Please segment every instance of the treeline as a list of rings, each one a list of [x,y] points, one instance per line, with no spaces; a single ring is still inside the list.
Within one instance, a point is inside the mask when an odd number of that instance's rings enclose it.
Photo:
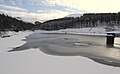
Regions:
[[[32,29],[34,26],[34,24],[26,22],[21,21],[23,20],[18,20],[15,18],[8,16],[9,15],[0,14],[0,31],[17,31],[15,32],[27,30],[32,30]]]
[[[17,31],[32,30],[36,30],[40,29],[45,30],[56,30],[70,28],[76,28],[91,27],[105,26],[109,26],[112,27],[116,26],[120,27],[120,12],[116,13],[91,13],[83,14],[83,16],[74,18],[75,17],[66,17],[58,19],[57,19],[46,21],[42,23],[38,21],[35,22],[35,24],[30,23],[26,22],[21,21],[23,20],[18,20],[15,18],[2,14],[0,14],[0,31],[14,31],[19,32]]]
[[[64,18],[56,19],[47,21],[41,24],[40,29],[45,30],[56,30],[69,28],[73,28],[73,25],[75,24],[70,24],[70,22],[71,22],[75,19],[72,17],[68,17],[70,18],[66,17]]]
[[[54,19],[54,20],[47,21],[41,24],[40,22],[38,29],[39,28],[43,30],[56,30],[70,28],[78,28],[87,27],[91,27],[106,26],[110,26],[111,27],[116,26],[120,27],[120,12],[116,13],[95,13],[97,14],[93,13],[88,13],[83,15],[83,16],[75,18],[71,17],[67,17],[58,19]]]

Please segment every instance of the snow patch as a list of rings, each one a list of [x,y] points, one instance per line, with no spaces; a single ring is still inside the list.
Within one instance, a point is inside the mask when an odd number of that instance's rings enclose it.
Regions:
[[[29,36],[27,35],[34,33],[30,31],[23,31],[25,32],[20,31],[19,33],[11,32],[7,32],[8,35],[13,35],[11,37],[7,37],[3,38],[0,37],[0,52],[5,52],[12,49],[13,47],[17,47],[22,45],[27,42],[23,41],[20,41],[26,37],[24,36]]]
[[[84,14],[70,14],[65,17],[72,17],[77,18],[75,17],[80,17]]]
[[[106,32],[107,32],[105,28],[101,27],[97,27],[93,28],[90,27],[86,28],[76,28],[72,29],[74,28],[67,29],[63,29],[54,31],[50,31],[38,30],[34,32],[37,33],[58,33],[71,34],[76,34],[89,35],[93,35],[106,36],[107,35]]]

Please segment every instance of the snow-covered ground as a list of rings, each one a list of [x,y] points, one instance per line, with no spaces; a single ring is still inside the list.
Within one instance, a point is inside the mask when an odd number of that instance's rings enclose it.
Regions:
[[[27,35],[34,33],[30,31],[23,31],[25,32],[20,31],[19,33],[13,32],[7,32],[6,35],[10,35],[12,37],[8,37],[2,38],[0,36],[0,53],[5,51],[5,52],[9,50],[10,49],[12,49],[12,47],[16,47],[24,44],[25,42],[26,41],[22,41],[20,40],[25,39],[25,36],[29,36]]]
[[[118,74],[120,73],[120,69],[119,67],[115,67],[99,64],[87,58],[79,56],[73,56],[75,57],[69,56],[56,56],[48,55],[42,52],[38,49],[34,49],[22,51],[16,52],[7,52],[7,51],[12,49],[12,47],[17,47],[22,45],[26,42],[22,41],[20,41],[30,34],[34,33],[32,32],[26,31],[24,32],[20,32],[10,37],[2,38],[0,38],[0,74]],[[73,33],[78,34],[78,33],[83,31],[82,29],[64,29],[66,30],[52,31],[52,33]],[[44,31],[38,30],[40,31],[35,31],[35,33],[46,33],[49,31]],[[89,31],[88,29],[84,29],[84,32],[82,33],[89,33]],[[92,30],[90,30],[91,33],[94,33],[94,29]],[[101,29],[102,32],[105,32],[104,29]],[[96,29],[95,32],[98,32]],[[100,34],[102,33],[100,32],[99,32]]]
[[[76,34],[89,35],[100,35],[105,36],[107,32],[105,28],[101,27],[92,28],[90,27],[88,28],[73,28],[75,29],[72,28],[68,29],[64,29],[53,31],[47,31],[41,30],[37,30],[36,33],[59,33],[72,34]]]
[[[87,28],[73,28],[75,29],[72,28],[68,29],[64,29],[53,31],[47,31],[41,30],[37,30],[36,33],[60,33],[71,34],[75,34],[88,35],[93,35],[106,36],[108,32],[109,33],[120,33],[120,29],[118,29],[114,31],[106,31],[108,30],[104,27],[97,27],[91,28],[93,27],[89,27]]]
[[[106,36],[108,32],[109,33],[120,33],[120,29],[117,28],[116,30],[112,31],[107,31],[106,27],[89,27],[87,28],[72,28],[66,29],[56,30],[50,31],[40,30],[36,30],[35,33],[58,33],[71,34],[76,34],[89,35],[93,35]],[[3,36],[13,36],[18,34],[20,33],[12,32],[5,32],[7,33],[3,34]]]

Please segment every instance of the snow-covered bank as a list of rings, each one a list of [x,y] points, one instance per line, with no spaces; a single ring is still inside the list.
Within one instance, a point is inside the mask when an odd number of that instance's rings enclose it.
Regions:
[[[0,36],[0,53],[4,51],[8,51],[8,50],[13,48],[11,47],[16,47],[24,44],[26,42],[24,41],[20,41],[26,37],[24,36],[29,36],[27,35],[34,33],[31,31],[23,31],[25,32],[21,31],[17,33],[15,32],[7,32],[7,36],[8,35],[12,36],[10,37],[1,38]]]
[[[117,28],[116,30],[112,31],[107,31],[106,27],[90,27],[86,28],[71,28],[67,29],[55,30],[51,31],[41,30],[37,30],[33,33],[55,33],[62,34],[60,33],[69,34],[74,34],[87,35],[93,35],[102,36],[106,36],[108,32],[109,33],[120,33],[120,29]],[[18,34],[20,33],[9,31],[4,34],[2,35],[7,36],[13,36]]]
[[[12,31],[8,31],[2,32],[1,30],[0,35],[0,37],[5,38],[5,37],[9,37],[17,34],[17,32]]]
[[[70,29],[64,29],[53,31],[49,31],[37,30],[36,33],[59,33],[72,34],[76,34],[89,35],[95,35],[106,36],[106,32],[107,32],[105,28],[101,27],[97,27],[93,28],[89,27],[90,28],[76,28],[72,29],[74,28]]]
[[[119,33],[120,33],[120,29],[118,28],[113,31],[111,30],[112,31],[108,31],[106,27],[89,27],[87,28],[76,28],[64,29],[52,31],[48,31],[40,30],[35,31],[35,33],[56,33],[60,34],[58,33],[70,34],[74,34],[87,35],[93,35],[102,36],[106,36],[108,32],[109,33],[115,32],[116,34],[116,32]],[[110,29],[110,28],[109,27],[109,29]]]

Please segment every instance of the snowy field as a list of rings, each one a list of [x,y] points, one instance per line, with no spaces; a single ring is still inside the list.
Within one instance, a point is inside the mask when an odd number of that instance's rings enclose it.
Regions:
[[[7,51],[12,49],[13,47],[17,47],[22,45],[27,42],[21,41],[21,40],[26,38],[24,37],[30,35],[28,34],[37,33],[67,33],[80,34],[85,33],[90,34],[101,34],[105,35],[105,31],[102,27],[98,32],[98,29],[95,30],[95,29],[90,30],[90,27],[88,31],[88,29],[84,28],[84,33],[83,31],[82,33],[83,30],[77,29],[70,29],[55,31],[47,32],[49,31],[41,31],[41,30],[33,32],[25,31],[26,32],[21,32],[14,34],[10,37],[2,38],[0,38],[0,74],[119,74],[120,72],[120,68],[118,67],[114,67],[100,64],[93,61],[87,58],[79,56],[73,56],[75,57],[69,56],[56,56],[48,55],[42,52],[38,49],[32,49],[23,51],[13,52],[7,52]]]
[[[120,29],[116,28],[118,29],[115,29],[115,31],[107,31],[106,27],[97,27],[93,28],[90,27],[86,28],[78,28],[72,29],[74,28],[70,29],[72,28],[68,29],[64,29],[53,31],[47,31],[39,30],[35,32],[38,33],[61,33],[72,34],[76,34],[89,35],[93,35],[106,36],[106,33],[109,32],[116,32],[117,30],[117,33],[120,33]]]

